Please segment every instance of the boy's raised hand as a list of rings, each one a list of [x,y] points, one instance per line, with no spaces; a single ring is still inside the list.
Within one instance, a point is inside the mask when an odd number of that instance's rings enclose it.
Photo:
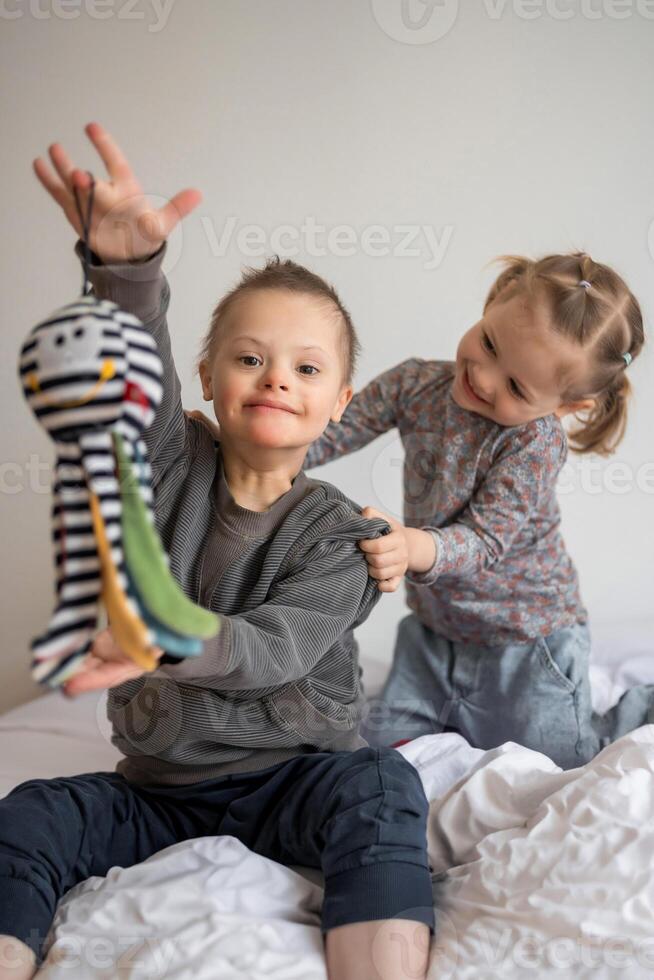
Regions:
[[[388,515],[370,507],[365,507],[362,511],[362,516],[367,519],[382,518],[391,526],[391,532],[375,539],[363,539],[358,542],[359,548],[364,552],[368,566],[368,574],[378,581],[378,589],[382,592],[391,592],[396,591],[407,570],[409,557],[407,539],[404,525]]]
[[[95,178],[93,210],[88,238],[88,244],[104,263],[131,261],[145,258],[157,251],[179,221],[194,209],[202,199],[201,192],[195,189],[186,189],[175,195],[164,207],[157,209],[148,201],[125,156],[110,134],[99,123],[89,123],[85,128],[86,133],[98,152],[107,169],[109,180]],[[74,188],[77,188],[80,206],[85,220],[88,212],[88,199],[91,182],[87,173],[75,167],[60,143],[52,143],[48,149],[57,177],[40,157],[33,160],[33,168],[39,181],[60,206],[79,238],[84,238],[75,200]]]
[[[63,692],[70,697],[93,690],[109,688],[140,676],[146,672],[125,654],[115,641],[110,627],[97,633],[94,639],[92,648],[79,671],[68,681],[62,685]],[[163,656],[164,650],[155,646],[152,651],[156,657]]]

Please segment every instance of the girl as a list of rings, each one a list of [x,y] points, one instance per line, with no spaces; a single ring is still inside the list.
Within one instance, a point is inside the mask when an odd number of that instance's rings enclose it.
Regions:
[[[379,702],[370,705],[364,735],[373,744],[386,744],[446,729],[457,730],[474,745],[486,749],[511,740],[548,754],[562,769],[582,765],[606,744],[650,719],[654,685],[643,685],[627,691],[616,706],[601,718],[592,711],[588,668],[590,636],[576,571],[561,538],[555,486],[569,447],[561,419],[573,414],[581,424],[570,436],[574,452],[610,454],[624,433],[630,384],[626,373],[645,342],[639,302],[616,272],[580,252],[545,256],[536,262],[520,256],[501,256],[504,268],[487,295],[482,318],[462,336],[454,362],[411,358],[379,376],[352,399],[339,424],[332,423],[310,449],[304,465],[307,469],[361,448],[382,433],[398,427],[404,448],[404,526],[395,524],[387,537],[360,543],[383,592],[394,589],[407,563],[407,600],[411,611],[400,623],[391,672]],[[367,507],[366,517],[380,513]]]

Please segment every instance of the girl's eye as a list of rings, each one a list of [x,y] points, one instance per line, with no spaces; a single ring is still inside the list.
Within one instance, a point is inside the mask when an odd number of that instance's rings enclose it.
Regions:
[[[494,353],[495,349],[490,339],[486,333],[482,331],[482,344],[490,353]]]
[[[250,362],[247,366],[255,366],[259,360],[256,356],[252,355],[245,355],[240,357],[239,356],[239,360],[244,362],[249,361]],[[255,362],[255,364],[253,365],[251,362]]]
[[[305,365],[301,365],[300,370],[302,371],[303,368],[309,368],[312,372],[319,373],[317,368],[314,367],[316,366],[306,364]],[[313,376],[313,374],[310,374],[306,376]]]
[[[516,397],[522,399],[524,398],[524,396],[514,380],[509,378],[509,388],[512,394]]]

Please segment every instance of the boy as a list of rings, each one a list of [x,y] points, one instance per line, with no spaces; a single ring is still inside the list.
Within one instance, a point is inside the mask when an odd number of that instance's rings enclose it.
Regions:
[[[356,506],[331,485],[308,479],[301,469],[307,448],[348,403],[356,340],[347,312],[327,283],[293,263],[270,263],[264,271],[248,273],[215,309],[199,366],[204,398],[212,401],[222,430],[218,445],[200,422],[185,417],[166,324],[169,288],[161,266],[174,220],[200,202],[180,194],[158,216],[157,231],[135,247],[144,214],[153,215],[119,148],[102,128],[92,123],[86,130],[105,162],[114,183],[97,182],[88,243],[94,254],[89,274],[95,292],[140,317],[157,342],[164,369],[164,398],[146,438],[153,475],[156,521],[175,576],[188,596],[219,614],[221,630],[197,658],[160,657],[158,669],[145,676],[115,645],[107,631],[99,636],[83,670],[65,685],[69,694],[111,686],[108,705],[115,743],[124,755],[115,772],[23,783],[0,802],[0,938],[0,978],[31,976],[40,947],[61,894],[89,875],[104,875],[112,865],[129,866],[180,840],[210,834],[233,834],[257,852],[284,863],[322,867],[326,882],[322,921],[329,977],[424,976],[433,914],[426,846],[427,802],[416,770],[394,749],[370,749],[357,733],[362,704],[354,627],[366,618],[380,596],[356,540],[387,531],[385,521],[365,521]],[[76,187],[84,198],[90,184],[55,144],[50,153],[62,183],[35,163],[36,174],[81,234],[71,199]],[[15,970],[5,970],[11,948],[19,950]],[[419,962],[406,962],[407,942]],[[126,243],[125,223],[134,234]]]

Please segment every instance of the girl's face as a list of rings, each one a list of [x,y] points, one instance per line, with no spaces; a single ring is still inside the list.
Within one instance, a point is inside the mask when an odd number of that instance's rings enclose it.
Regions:
[[[568,414],[590,408],[594,403],[592,397],[574,402],[563,402],[562,395],[564,388],[573,387],[583,389],[583,380],[588,374],[587,354],[580,348],[551,330],[542,311],[530,308],[523,297],[517,295],[508,300],[498,297],[488,306],[482,319],[467,331],[459,343],[456,356],[456,371],[452,395],[458,406],[483,416],[503,426],[518,426],[552,413],[561,418]]]

